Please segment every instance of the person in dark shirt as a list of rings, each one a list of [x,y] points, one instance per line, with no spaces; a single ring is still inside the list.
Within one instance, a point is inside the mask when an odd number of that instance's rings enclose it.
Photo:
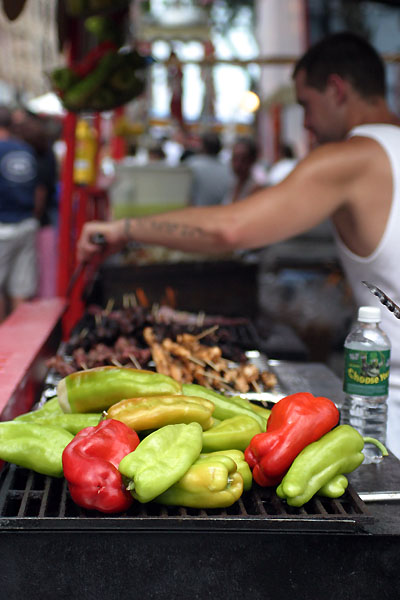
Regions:
[[[0,106],[0,321],[22,302],[33,297],[36,292],[37,280],[36,234],[38,227],[38,207],[36,203],[38,196],[38,166],[33,148],[26,143],[12,136],[11,132],[12,124],[12,116],[10,110],[6,107]]]
[[[37,291],[37,297],[42,298],[54,297],[56,293],[58,242],[57,238],[58,216],[58,189],[59,177],[57,161],[52,143],[58,132],[56,122],[31,112],[22,107],[13,111],[13,133],[32,147],[35,152],[38,171],[38,186],[36,198],[40,228],[37,235],[38,280]]]

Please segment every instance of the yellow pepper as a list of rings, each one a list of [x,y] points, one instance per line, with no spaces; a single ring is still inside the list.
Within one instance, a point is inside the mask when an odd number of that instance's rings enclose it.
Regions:
[[[106,414],[108,419],[115,419],[121,421],[136,431],[143,431],[152,430],[165,426],[165,425],[196,422],[200,424],[203,430],[210,428],[213,423],[212,413],[214,409],[213,403],[205,399],[185,396],[154,395],[149,397],[142,397],[126,399],[119,402],[110,407]]]

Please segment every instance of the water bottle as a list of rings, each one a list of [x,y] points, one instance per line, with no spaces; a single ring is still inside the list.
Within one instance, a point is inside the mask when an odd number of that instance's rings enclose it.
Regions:
[[[358,309],[358,320],[346,338],[344,345],[344,380],[343,389],[345,393],[345,397],[341,412],[341,423],[351,424],[364,437],[373,437],[386,444],[387,406],[391,344],[385,332],[380,328],[381,312],[379,307],[363,306]],[[382,457],[379,452],[372,444],[366,444],[363,451],[365,456],[364,463],[379,462]]]

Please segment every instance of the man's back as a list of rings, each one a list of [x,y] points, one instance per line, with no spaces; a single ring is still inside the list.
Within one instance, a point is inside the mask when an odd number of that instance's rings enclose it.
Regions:
[[[0,140],[0,222],[7,223],[19,222],[25,219],[33,216],[34,208],[34,195],[36,183],[37,171],[37,166],[35,157],[32,149],[25,143],[15,139],[10,138]]]

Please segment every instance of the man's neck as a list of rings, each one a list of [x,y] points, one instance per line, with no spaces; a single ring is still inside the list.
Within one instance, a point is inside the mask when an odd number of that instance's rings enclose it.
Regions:
[[[377,101],[369,103],[364,102],[362,105],[354,105],[353,109],[350,113],[350,117],[349,121],[351,129],[359,125],[370,124],[378,124],[376,123],[387,124],[400,125],[400,118],[393,113],[392,113],[384,99],[378,99]]]

